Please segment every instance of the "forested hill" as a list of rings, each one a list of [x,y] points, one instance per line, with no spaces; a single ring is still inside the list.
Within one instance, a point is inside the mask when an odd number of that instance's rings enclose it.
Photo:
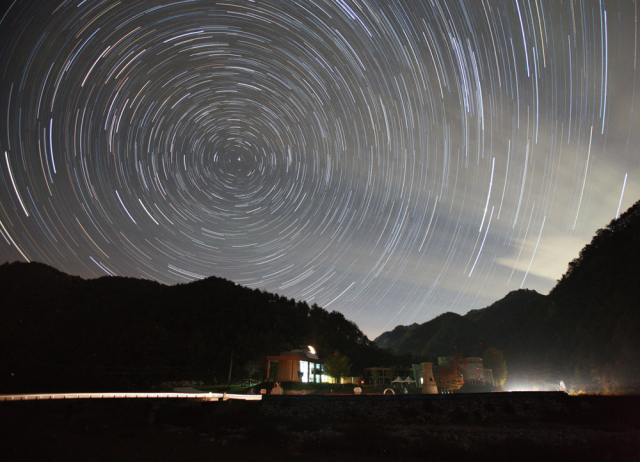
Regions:
[[[568,271],[547,296],[528,290],[515,291],[486,308],[472,311],[463,316],[447,313],[421,325],[399,326],[375,339],[376,343],[397,353],[411,353],[422,359],[432,359],[458,352],[466,356],[480,356],[489,346],[503,350],[509,371],[507,385],[523,383],[544,388],[563,380],[574,388],[597,391],[640,391],[640,274],[640,201],[621,216],[596,232],[594,238],[569,265]]]
[[[8,392],[143,389],[163,381],[180,380],[227,381],[230,361],[233,354],[233,381],[247,376],[243,368],[249,360],[264,366],[265,356],[303,345],[315,345],[321,358],[338,350],[353,361],[354,370],[383,362],[393,362],[392,355],[383,352],[364,335],[356,325],[341,314],[263,291],[250,289],[216,277],[182,285],[166,286],[152,281],[115,277],[86,280],[65,274],[41,263],[13,263],[0,266],[0,393]]]

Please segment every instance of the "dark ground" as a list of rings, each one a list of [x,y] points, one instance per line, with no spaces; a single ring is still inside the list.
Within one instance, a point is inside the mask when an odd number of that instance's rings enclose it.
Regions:
[[[640,461],[640,397],[585,397],[570,414],[522,419],[495,417],[488,419],[474,415],[457,415],[452,419],[425,419],[413,414],[378,422],[346,416],[342,419],[312,418],[302,415],[295,418],[263,414],[269,398],[262,403],[240,402],[206,402],[167,400],[85,400],[18,402],[0,402],[0,420],[2,424],[0,461],[223,461],[369,461],[373,460],[478,461]],[[289,397],[279,397],[278,406],[290,406]]]

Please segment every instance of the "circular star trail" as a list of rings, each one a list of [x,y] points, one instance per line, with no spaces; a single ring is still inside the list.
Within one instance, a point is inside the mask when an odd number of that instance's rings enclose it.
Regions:
[[[602,227],[640,197],[638,95],[638,5],[636,1],[487,0],[418,2],[397,0],[235,1],[14,1],[0,21],[0,256],[3,261],[40,261],[84,278],[114,275],[148,278],[172,285],[214,275],[340,311],[373,336],[400,323],[423,322],[444,311],[464,312],[485,306],[520,286],[547,292],[597,228]]]

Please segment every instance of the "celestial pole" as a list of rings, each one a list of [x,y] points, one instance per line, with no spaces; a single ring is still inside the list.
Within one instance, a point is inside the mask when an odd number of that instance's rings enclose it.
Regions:
[[[300,0],[164,0],[127,2],[111,0],[16,0],[0,17],[0,153],[0,261],[39,261],[84,278],[114,275],[152,279],[167,284],[184,283],[213,275],[341,312],[373,337],[400,324],[426,321],[446,311],[462,313],[485,307],[521,286],[547,293],[594,233],[640,198],[640,123],[637,113],[638,2],[634,0]]]

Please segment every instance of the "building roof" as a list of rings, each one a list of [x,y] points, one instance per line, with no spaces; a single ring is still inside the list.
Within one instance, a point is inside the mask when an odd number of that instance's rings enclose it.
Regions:
[[[305,359],[312,360],[317,363],[323,363],[323,361],[319,360],[317,354],[313,353],[307,348],[301,348],[299,349],[295,349],[290,351],[282,352],[277,356],[267,356],[267,359],[272,360],[283,360],[290,359],[288,360],[301,359]]]
[[[282,353],[280,354],[285,354],[299,356],[312,359],[318,359],[318,358],[317,354],[313,353],[307,349],[300,348],[302,349],[296,349],[289,351],[291,352]]]

